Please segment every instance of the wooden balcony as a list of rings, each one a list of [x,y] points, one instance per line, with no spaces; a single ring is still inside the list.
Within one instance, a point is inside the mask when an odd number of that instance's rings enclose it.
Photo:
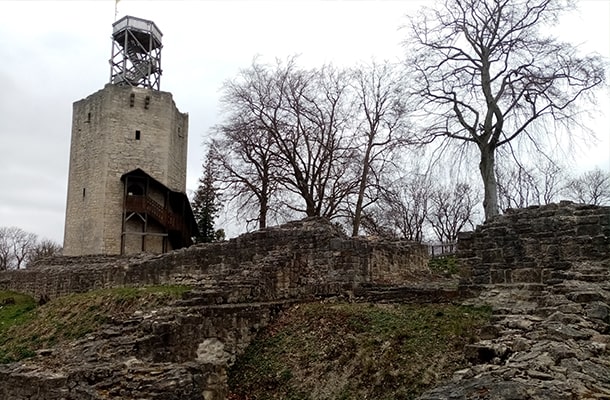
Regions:
[[[168,232],[179,233],[183,240],[190,242],[189,232],[185,223],[184,219],[181,215],[170,210],[164,207],[149,197],[144,195],[127,195],[125,199],[125,211],[146,214],[151,217],[164,227]]]

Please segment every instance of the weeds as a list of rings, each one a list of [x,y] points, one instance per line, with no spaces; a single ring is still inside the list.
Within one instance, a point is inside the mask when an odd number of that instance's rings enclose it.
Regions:
[[[146,310],[165,305],[182,296],[190,288],[182,286],[153,286],[138,288],[120,288],[99,290],[60,297],[38,307],[31,297],[11,292],[0,292],[0,305],[5,298],[13,298],[15,304],[0,307],[0,363],[9,363],[35,355],[37,350],[84,337],[88,334],[95,331],[112,319],[131,314],[137,310]]]
[[[457,259],[454,255],[446,255],[448,256],[433,257],[429,259],[428,266],[433,272],[437,272],[448,275],[453,275],[459,272],[458,266]]]
[[[229,382],[233,398],[280,399],[292,398],[307,399],[412,399],[438,380],[446,377],[447,371],[455,370],[463,364],[462,351],[464,344],[475,341],[477,329],[490,317],[490,309],[443,305],[308,304],[300,306],[286,313],[258,337],[229,371]]]

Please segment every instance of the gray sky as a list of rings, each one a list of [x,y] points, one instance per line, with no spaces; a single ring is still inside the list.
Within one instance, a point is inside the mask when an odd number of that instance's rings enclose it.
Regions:
[[[0,226],[15,226],[62,243],[69,157],[72,103],[102,88],[109,80],[112,23],[115,17],[115,2],[111,0],[85,1],[4,1],[0,2]],[[210,128],[218,122],[218,99],[222,82],[235,76],[239,69],[248,67],[254,56],[260,55],[265,62],[300,53],[299,64],[314,67],[325,62],[347,65],[372,59],[398,61],[405,53],[400,43],[405,34],[398,29],[405,21],[405,14],[413,13],[423,1],[162,1],[122,0],[118,3],[118,19],[127,14],[153,20],[163,33],[161,90],[172,92],[179,110],[189,113],[189,149],[187,188],[193,191],[201,174],[202,144]],[[581,2],[580,11],[565,17],[553,33],[563,39],[580,45],[585,52],[595,51],[610,59],[610,0],[590,0]],[[575,156],[581,169],[610,168],[610,91],[600,92],[599,107],[606,112],[589,123],[600,141]]]

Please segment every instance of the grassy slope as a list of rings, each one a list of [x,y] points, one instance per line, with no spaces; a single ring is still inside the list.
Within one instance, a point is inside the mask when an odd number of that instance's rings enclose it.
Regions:
[[[474,341],[477,329],[490,318],[490,310],[447,305],[308,304],[299,306],[285,313],[252,344],[229,372],[229,381],[232,391],[230,399],[413,399],[425,389],[463,365],[463,348],[465,344]]]
[[[285,312],[256,339],[229,372],[229,383],[232,390],[231,399],[411,399],[464,364],[462,353],[464,344],[475,341],[477,329],[489,319],[490,310],[447,305],[330,304],[312,303],[299,305]],[[15,293],[0,292],[0,304],[9,296],[16,303],[0,306],[0,363],[10,362],[34,355],[37,349],[50,347],[82,337],[99,328],[111,318],[130,315],[137,310],[144,311],[169,304],[189,289],[184,287],[150,287],[137,289],[129,288],[104,290],[62,297],[38,307],[32,298]]]
[[[189,288],[178,286],[160,286],[156,287],[107,289],[61,297],[39,307],[31,297],[11,292],[0,292],[0,304],[7,298],[12,298],[15,304],[0,306],[0,363],[8,363],[35,355],[36,350],[49,347],[83,337],[87,334],[96,330],[113,317],[132,314],[135,310],[146,310],[165,305],[182,295]]]

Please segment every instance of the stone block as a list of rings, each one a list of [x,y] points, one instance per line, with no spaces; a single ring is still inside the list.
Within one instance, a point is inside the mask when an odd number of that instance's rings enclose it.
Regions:
[[[597,224],[586,224],[582,225],[578,225],[576,228],[576,235],[581,236],[595,236],[600,234],[601,232],[601,225]]]
[[[510,281],[506,279],[506,270],[500,269],[501,270],[496,269],[492,269],[491,271],[490,269],[490,280],[492,284],[503,283],[509,283]]]
[[[481,256],[483,264],[484,263],[498,263],[503,261],[502,256],[502,250],[498,248],[492,248],[490,249],[485,249],[481,251]]]
[[[531,268],[517,268],[512,271],[512,283],[542,283],[541,269]]]

